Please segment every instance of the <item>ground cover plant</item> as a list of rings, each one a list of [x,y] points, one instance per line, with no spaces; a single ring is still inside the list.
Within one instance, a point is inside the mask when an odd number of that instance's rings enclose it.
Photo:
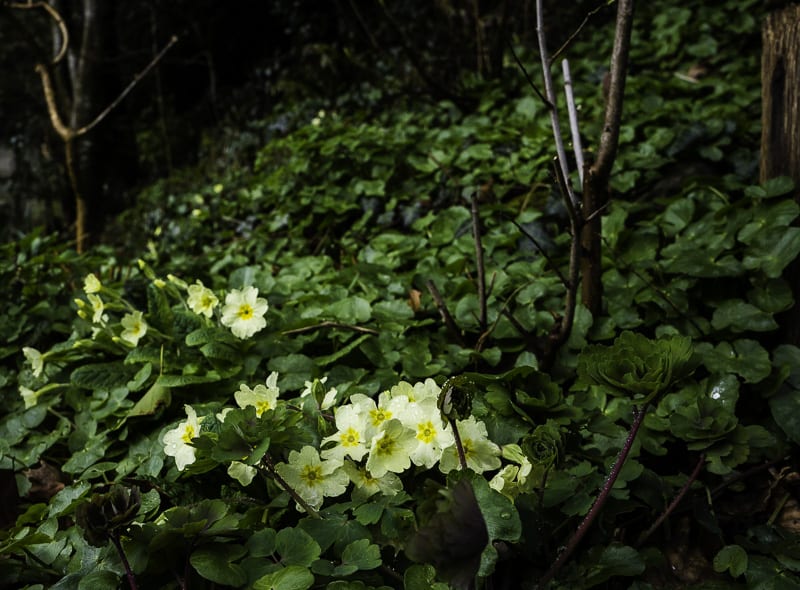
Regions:
[[[800,252],[799,208],[786,177],[754,184],[759,109],[757,59],[724,59],[739,44],[721,33],[757,34],[757,20],[738,3],[720,10],[696,3],[675,8],[670,21],[634,37],[630,86],[610,204],[603,219],[603,311],[594,315],[578,304],[567,340],[550,346],[564,315],[571,236],[550,163],[554,152],[547,111],[512,60],[513,82],[470,81],[478,101],[472,110],[450,102],[396,103],[379,88],[363,87],[334,104],[298,103],[273,119],[253,123],[253,133],[269,136],[251,160],[252,136],[207,178],[195,169],[149,187],[122,223],[141,228],[124,256],[102,247],[78,256],[52,237],[35,234],[4,246],[0,269],[6,293],[0,386],[7,413],[0,420],[0,462],[5,510],[0,538],[0,580],[9,588],[242,588],[273,589],[468,588],[794,588],[800,584],[800,552],[796,515],[796,446],[800,441],[800,349],[779,342],[777,316],[794,304],[783,271]],[[602,62],[585,59],[572,67],[587,137],[600,128]],[[697,78],[685,73],[700,59],[709,71]]]

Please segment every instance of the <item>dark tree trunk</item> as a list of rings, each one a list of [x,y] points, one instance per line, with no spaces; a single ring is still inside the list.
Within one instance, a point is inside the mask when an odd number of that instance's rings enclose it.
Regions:
[[[761,182],[780,176],[791,176],[796,184],[795,198],[800,202],[800,5],[794,5],[768,16],[763,27],[762,78],[762,128],[760,170]],[[800,260],[795,260],[783,274],[793,289],[795,306],[779,318],[783,342],[800,345],[800,280]]]

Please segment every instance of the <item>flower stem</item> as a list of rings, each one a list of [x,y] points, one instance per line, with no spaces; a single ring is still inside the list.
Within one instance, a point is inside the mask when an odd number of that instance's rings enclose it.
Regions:
[[[292,498],[311,516],[315,518],[322,518],[318,511],[317,511],[306,502],[280,475],[277,471],[269,454],[267,452],[262,459],[261,463],[269,473],[282,488],[289,493]]]
[[[634,418],[628,436],[613,465],[599,494],[591,508],[555,561],[539,581],[537,588],[543,589],[547,587],[548,583],[552,580],[574,551],[584,536],[604,505],[631,449],[646,412],[645,408],[634,408]]]
[[[452,427],[453,431],[454,439],[459,459],[461,470],[467,470],[467,465],[466,458],[463,446],[459,432],[455,420],[450,420],[449,422]]]
[[[110,539],[116,550],[124,567],[130,590],[138,590],[134,574],[132,570],[122,547],[119,535],[113,532],[110,536]]]

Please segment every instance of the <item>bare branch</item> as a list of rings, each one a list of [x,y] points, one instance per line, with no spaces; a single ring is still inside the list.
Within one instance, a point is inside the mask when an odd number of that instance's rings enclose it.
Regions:
[[[605,7],[609,3],[605,2],[588,13],[582,22],[578,27],[562,45],[559,49],[555,51],[551,58],[554,61],[570,46],[580,33],[591,17]]]
[[[584,168],[584,162],[582,145],[578,122],[577,110],[574,97],[571,75],[568,60],[564,59],[562,62],[562,67],[564,78],[564,87],[569,119],[572,140],[577,169],[581,185],[583,184]]]
[[[151,61],[142,71],[135,75],[133,79],[123,91],[99,114],[95,118],[95,119],[86,125],[74,131],[74,136],[79,136],[88,132],[98,124],[127,96],[143,77],[147,75],[163,57],[166,53],[178,40],[177,36],[173,35],[167,44]]]
[[[508,40],[508,46],[515,61],[525,77],[529,85],[548,108],[553,108],[553,107],[532,79],[521,60],[518,56],[510,40]]]
[[[578,201],[573,189],[569,180],[569,171],[563,139],[561,135],[560,123],[556,106],[557,102],[552,79],[544,29],[542,0],[536,0],[537,26],[537,35],[545,89],[545,95],[550,106],[550,117],[558,159],[562,174],[566,181],[567,194],[574,207],[578,208]]]
[[[608,100],[606,105],[605,118],[596,160],[593,166],[594,174],[601,179],[608,179],[616,154],[618,144],[623,102],[624,91],[628,66],[630,44],[633,15],[633,0],[619,0],[618,5],[614,45],[612,51]]]
[[[484,257],[481,236],[480,220],[477,202],[477,192],[472,195],[471,204],[471,209],[473,233],[476,255],[478,299],[480,316],[479,319],[479,326],[482,331],[486,331],[487,325],[487,306],[486,287]]]
[[[464,340],[458,327],[448,309],[442,297],[435,284],[432,280],[427,280],[426,285],[436,305],[445,324],[448,329],[458,341],[462,347],[466,347]]]
[[[42,8],[51,16],[58,26],[61,36],[61,47],[51,62],[51,65],[56,65],[63,59],[66,53],[69,42],[69,37],[67,28],[63,19],[56,9],[44,1],[34,2],[32,0],[26,3],[12,2],[8,2],[5,6],[16,9],[25,9]]]

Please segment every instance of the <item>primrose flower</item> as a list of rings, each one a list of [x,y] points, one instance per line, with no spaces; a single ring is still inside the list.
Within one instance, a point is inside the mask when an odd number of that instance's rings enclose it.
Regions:
[[[354,394],[349,399],[350,403],[356,407],[365,420],[367,426],[366,433],[366,437],[370,439],[381,430],[383,424],[388,420],[401,418],[408,409],[408,399],[404,396],[393,398],[389,392],[385,391],[380,394],[377,403],[371,398],[363,394]]]
[[[187,289],[189,295],[187,301],[189,308],[196,314],[211,318],[213,313],[214,308],[218,305],[219,301],[212,290],[204,286],[200,280],[197,280],[195,285],[189,285]]]
[[[388,472],[400,473],[411,467],[410,454],[416,447],[416,433],[403,425],[399,419],[390,419],[383,424],[379,433],[372,437],[366,467],[374,478],[380,478]]]
[[[238,461],[232,461],[227,470],[228,475],[239,482],[243,486],[247,486],[251,483],[257,472],[256,468],[254,467]]]
[[[266,299],[258,297],[258,288],[249,286],[241,290],[234,289],[226,296],[225,303],[222,309],[222,324],[230,328],[233,334],[240,339],[245,339],[250,337],[266,326],[266,321],[263,316],[268,309],[268,303]]]
[[[354,405],[347,405],[337,408],[334,412],[336,425],[339,432],[323,439],[322,443],[333,441],[338,442],[337,446],[322,451],[322,456],[327,459],[334,459],[342,461],[346,455],[357,461],[362,459],[367,451],[365,437],[365,424],[362,416]]]
[[[457,426],[466,459],[467,467],[478,474],[498,468],[502,465],[500,459],[501,448],[489,439],[485,424],[472,416],[465,420],[458,421]],[[440,469],[444,474],[459,467],[459,461],[455,445],[444,449],[440,462]]]
[[[185,410],[187,414],[187,420],[183,422],[179,423],[177,427],[166,432],[163,437],[164,451],[166,455],[174,457],[178,470],[181,471],[188,465],[194,463],[196,459],[195,452],[195,448],[190,444],[193,438],[196,438],[200,429],[200,419],[197,417],[196,412],[191,406],[185,404]]]
[[[419,403],[429,399],[434,400],[434,404],[438,402],[438,397],[441,390],[433,379],[429,378],[422,382],[418,382],[412,385],[410,383],[402,381],[391,388],[390,393],[393,398],[404,396],[412,403]]]
[[[33,376],[38,378],[43,371],[44,359],[44,355],[36,349],[31,347],[23,347],[22,351],[26,359],[31,365]]]
[[[104,325],[109,317],[104,314],[104,304],[100,296],[92,293],[86,295],[92,307],[93,313],[92,320],[93,324],[97,324]]]
[[[132,313],[128,313],[121,319],[121,324],[124,329],[120,336],[122,340],[136,347],[139,340],[146,334],[148,326],[141,311],[135,311]]]
[[[330,460],[321,460],[317,450],[313,447],[306,445],[300,452],[290,451],[288,463],[279,463],[275,468],[278,473],[312,508],[317,509],[321,506],[324,497],[335,497],[344,493],[349,482],[349,478],[342,468],[342,461]],[[302,507],[298,505],[297,509],[302,511]]]
[[[101,283],[97,277],[92,272],[85,277],[84,281],[84,285],[83,289],[86,294],[95,294],[99,292],[102,287]]]
[[[33,390],[27,387],[20,385],[19,390],[20,394],[23,399],[25,405],[25,409],[29,409],[35,406],[38,402],[39,392]]]
[[[245,384],[241,384],[239,390],[234,395],[237,404],[241,408],[253,405],[256,409],[256,416],[260,417],[264,412],[275,408],[280,391],[277,385],[278,372],[272,372],[266,380],[266,385],[258,384],[253,390]]]
[[[387,472],[380,478],[373,477],[371,473],[365,469],[348,460],[344,463],[343,468],[354,485],[354,489],[352,493],[354,501],[363,501],[376,493],[381,493],[387,496],[393,496],[403,490],[402,482],[398,476],[391,472]]]
[[[405,426],[415,432],[417,444],[410,454],[410,459],[415,465],[424,466],[429,469],[440,459],[444,449],[454,445],[454,437],[451,429],[447,429],[442,421],[435,399],[427,398],[422,402],[413,404],[411,410],[405,414],[402,420]]]

